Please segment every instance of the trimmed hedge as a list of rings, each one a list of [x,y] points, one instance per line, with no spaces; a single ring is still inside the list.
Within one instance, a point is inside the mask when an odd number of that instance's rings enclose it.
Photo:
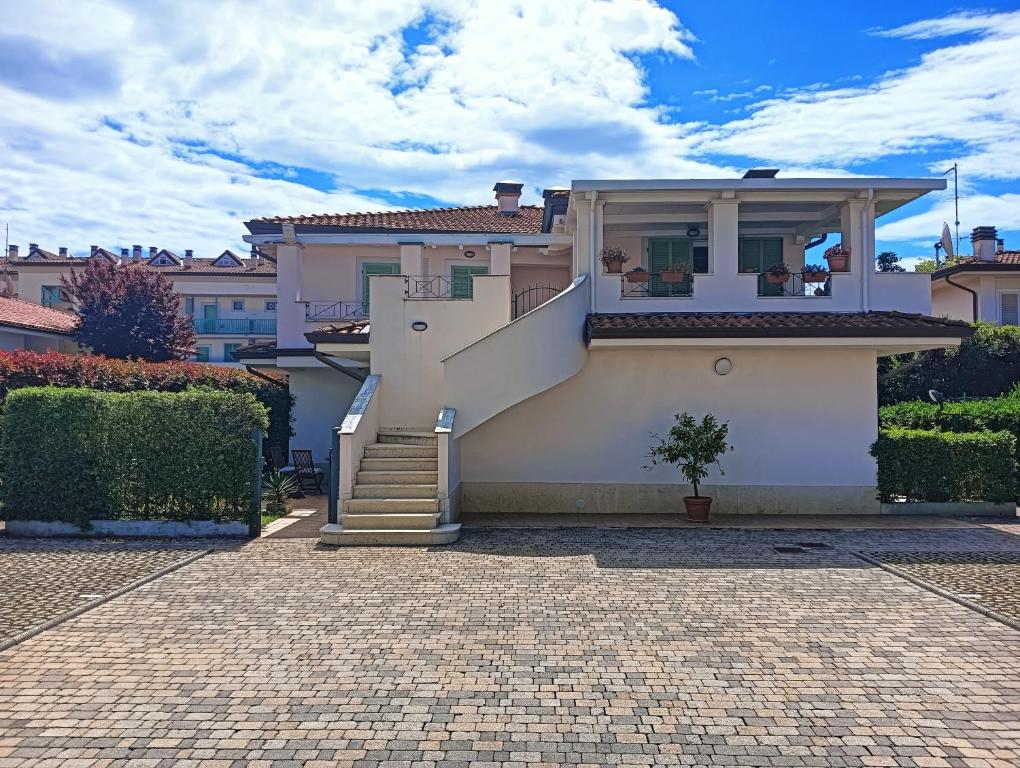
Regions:
[[[871,455],[877,459],[879,499],[883,502],[891,502],[897,497],[903,497],[908,501],[944,502],[949,501],[971,501],[1006,502],[1016,498],[1015,462],[1016,438],[1007,431],[947,432],[936,430],[919,430],[891,427],[880,430],[880,437],[871,447]]]
[[[85,527],[92,519],[247,520],[258,453],[250,433],[268,427],[267,410],[250,394],[197,389],[179,393],[138,392],[110,393],[79,388],[27,387],[8,394],[0,432],[0,464],[5,468],[1,494],[4,518],[71,522]]]
[[[270,444],[280,445],[288,454],[293,400],[284,379],[277,385],[238,369],[193,362],[154,363],[106,358],[102,356],[17,351],[0,353],[0,400],[11,390],[35,386],[85,387],[96,390],[114,392],[153,391],[180,392],[190,388],[204,386],[219,390],[248,393],[253,395],[270,410],[270,425],[266,437]]]

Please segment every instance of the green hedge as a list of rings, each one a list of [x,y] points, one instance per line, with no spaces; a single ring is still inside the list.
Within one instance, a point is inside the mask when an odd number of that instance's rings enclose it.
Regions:
[[[248,520],[257,452],[250,433],[268,426],[267,410],[253,395],[200,389],[177,393],[144,392],[112,393],[78,388],[32,387],[15,390],[7,396],[0,432],[0,465],[5,469],[1,491],[4,518],[71,522],[84,526],[92,519]]]
[[[880,436],[870,449],[877,461],[879,498],[884,502],[893,501],[895,497],[903,497],[908,501],[986,501],[1000,503],[1016,498],[1015,462],[1016,438],[1007,431],[947,432],[936,430],[919,430],[891,427],[880,430]]]

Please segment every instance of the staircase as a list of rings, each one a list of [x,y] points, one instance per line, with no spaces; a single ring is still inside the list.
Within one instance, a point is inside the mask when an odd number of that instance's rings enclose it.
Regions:
[[[341,532],[323,534],[323,543],[345,546],[384,545],[434,545],[452,543],[459,537],[460,524],[440,522],[441,515],[438,497],[438,451],[436,434],[425,431],[390,429],[378,433],[375,443],[366,446],[353,489],[353,498],[342,501]]]

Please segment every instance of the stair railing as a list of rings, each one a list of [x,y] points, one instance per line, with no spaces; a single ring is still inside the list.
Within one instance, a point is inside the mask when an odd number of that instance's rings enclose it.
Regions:
[[[457,409],[445,405],[439,412],[435,429],[437,440],[437,465],[438,469],[437,486],[437,494],[441,516],[441,523],[450,523],[455,518],[457,489],[459,485],[459,475],[455,452],[456,448],[452,434]]]
[[[353,498],[353,490],[359,463],[368,444],[376,440],[379,426],[378,401],[374,396],[381,381],[381,375],[371,374],[366,378],[337,431],[337,440],[334,446],[335,460],[331,461],[331,467],[335,463],[338,477],[337,502],[341,507],[344,501]],[[339,531],[340,523],[330,521],[325,528],[333,532]],[[338,518],[343,516],[338,513]]]

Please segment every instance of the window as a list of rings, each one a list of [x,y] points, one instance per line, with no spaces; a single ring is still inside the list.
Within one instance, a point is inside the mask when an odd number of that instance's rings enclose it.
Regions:
[[[760,275],[772,266],[783,263],[783,243],[782,238],[763,238],[741,237],[738,244],[738,268],[740,273]],[[778,296],[783,294],[783,285],[772,284],[759,277],[758,296]]]
[[[150,262],[151,265],[160,266],[171,266],[176,263],[166,255],[159,255],[158,257]]]
[[[273,300],[267,300],[265,303],[265,311],[270,312],[275,312],[277,309],[277,301]]]
[[[1001,325],[1020,325],[1020,293],[1012,292],[1010,293],[1001,293],[999,296],[999,313]]]
[[[647,270],[652,273],[660,273],[667,270],[674,265],[685,265],[691,273],[698,272],[693,256],[692,241],[686,238],[649,238],[647,245]],[[691,295],[692,286],[689,279],[681,283],[666,283],[657,277],[652,277],[648,285],[648,295],[660,297]],[[704,268],[701,273],[707,272],[707,248],[706,250]]]
[[[364,262],[361,267],[362,273],[362,299],[367,313],[369,300],[369,277],[372,275],[389,274],[400,274],[400,267],[399,263],[376,263]]]
[[[242,345],[238,343],[225,343],[224,346],[224,360],[228,362],[234,362],[235,360],[232,353]]]
[[[452,265],[451,271],[452,297],[456,299],[468,298],[472,298],[473,294],[473,281],[472,279],[474,275],[484,275],[488,274],[488,266],[484,265]]]
[[[245,303],[243,299],[240,300],[236,299],[232,301],[232,311],[244,311],[245,307]]]
[[[68,297],[64,291],[58,286],[41,286],[41,305],[51,307],[68,302]]]
[[[196,354],[195,358],[197,362],[210,362],[210,346],[198,346],[196,349]]]
[[[194,306],[195,302],[194,297],[185,297],[184,306],[185,315],[194,316]]]

